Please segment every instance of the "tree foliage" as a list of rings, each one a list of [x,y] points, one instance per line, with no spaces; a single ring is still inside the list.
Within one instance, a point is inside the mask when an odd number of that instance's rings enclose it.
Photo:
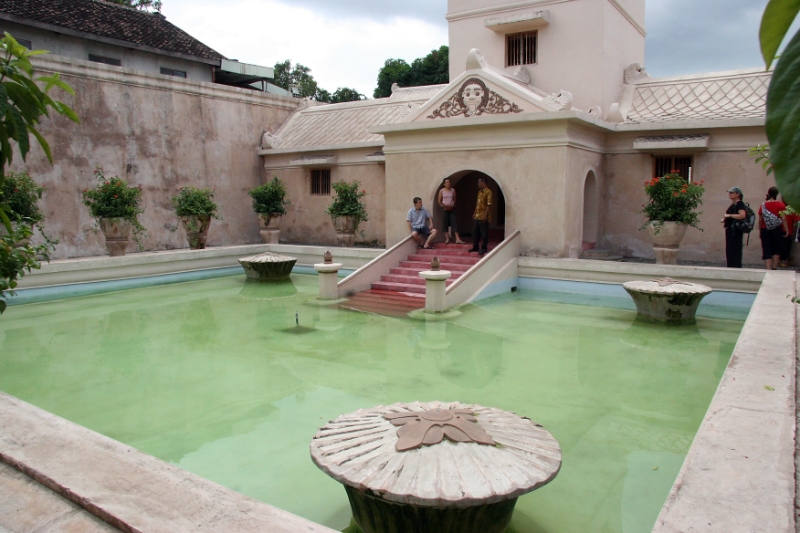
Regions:
[[[162,4],[161,0],[106,0],[107,2],[133,8],[140,10],[161,12]]]
[[[293,65],[290,59],[274,64],[274,84],[291,92],[293,86],[297,95],[303,98],[310,98],[321,103],[338,103],[365,99],[365,96],[354,89],[346,87],[340,87],[332,94],[320,86],[311,74],[311,69],[299,63]]]
[[[377,86],[373,94],[375,98],[387,97],[391,95],[391,87],[395,83],[402,87],[409,87],[440,84],[449,82],[449,46],[442,46],[437,50],[433,50],[425,57],[415,59],[410,66],[403,59],[388,59],[378,74]]]
[[[773,167],[776,181],[785,201],[795,207],[800,206],[800,31],[793,37],[778,60],[771,80],[767,98],[766,132],[769,142],[769,159]],[[800,10],[800,0],[770,0],[762,18],[760,30],[761,51],[768,69],[774,61],[779,47]]]
[[[42,50],[30,51],[18,43],[8,32],[0,40],[0,191],[5,190],[5,169],[13,160],[13,143],[17,146],[20,156],[25,160],[31,148],[30,135],[36,139],[48,159],[52,163],[51,151],[47,142],[37,129],[43,116],[49,116],[50,109],[78,123],[78,117],[66,104],[52,99],[47,93],[55,86],[74,95],[72,89],[60,79],[59,74],[34,78],[30,57],[46,53]],[[19,279],[27,272],[40,267],[39,256],[48,259],[54,242],[46,238],[44,244],[33,245],[25,241],[33,234],[32,225],[22,221],[12,228],[11,219],[19,220],[4,193],[0,198],[0,225],[6,230],[0,240],[0,313],[4,312],[6,305],[5,299],[17,285]],[[44,89],[36,84],[44,84]]]

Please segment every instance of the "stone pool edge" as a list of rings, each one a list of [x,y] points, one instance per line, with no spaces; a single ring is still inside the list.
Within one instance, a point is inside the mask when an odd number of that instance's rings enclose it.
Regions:
[[[0,461],[12,467],[123,532],[173,533],[186,532],[204,532],[249,533],[260,531],[275,533],[335,533],[333,530],[236,492],[45,411],[0,391]]]
[[[693,531],[713,533],[751,533],[757,531],[776,533],[795,533],[795,473],[797,318],[797,306],[789,299],[797,294],[796,272],[767,272],[737,342],[730,360],[677,478],[656,522],[653,533],[683,533]]]

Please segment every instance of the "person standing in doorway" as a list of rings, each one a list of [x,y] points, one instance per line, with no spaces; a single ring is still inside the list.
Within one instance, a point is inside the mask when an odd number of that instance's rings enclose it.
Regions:
[[[726,258],[727,267],[732,268],[742,268],[743,242],[743,233],[737,226],[736,221],[743,220],[746,216],[746,207],[743,201],[743,195],[742,191],[738,186],[727,190],[731,203],[724,216],[721,221],[724,225],[725,230]]]
[[[437,232],[433,227],[433,221],[429,212],[423,207],[421,198],[415,197],[413,200],[414,206],[408,211],[407,220],[408,226],[412,237],[417,243],[419,248],[432,249],[431,241],[436,236]]]
[[[784,229],[784,223],[779,214],[786,209],[786,204],[777,200],[778,194],[778,188],[773,186],[769,188],[765,200],[758,209],[758,216],[762,249],[762,256],[767,270],[777,270],[780,260],[781,250],[783,246],[783,235],[788,232]]]
[[[473,245],[469,252],[477,252],[482,256],[488,251],[489,231],[489,225],[491,221],[492,201],[492,192],[488,187],[485,177],[478,178],[478,186],[479,190],[474,214],[473,235]]]
[[[458,232],[455,209],[456,203],[456,190],[452,187],[450,178],[446,178],[443,183],[443,188],[439,190],[438,197],[438,203],[443,211],[443,229],[445,233],[445,244],[449,244],[451,239],[450,230],[455,234],[455,244],[464,244]]]

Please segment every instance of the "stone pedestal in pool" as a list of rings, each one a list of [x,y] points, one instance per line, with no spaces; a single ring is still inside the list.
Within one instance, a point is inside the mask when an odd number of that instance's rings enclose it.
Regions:
[[[323,263],[314,264],[314,269],[318,272],[319,280],[319,299],[325,301],[337,300],[339,298],[338,285],[338,271],[342,268],[343,263],[333,263],[333,256],[329,250],[324,254]]]
[[[498,409],[458,403],[417,402],[364,409],[341,416],[320,429],[311,443],[311,458],[319,468],[345,486],[356,524],[366,533],[501,533],[509,526],[517,498],[550,482],[557,474],[561,465],[561,447],[550,433],[529,419]]]
[[[627,282],[622,285],[634,300],[639,316],[648,320],[680,325],[696,323],[695,313],[702,299],[713,290],[709,286],[681,281],[670,278],[653,280]]]
[[[292,269],[298,259],[292,257],[279,255],[269,252],[261,254],[239,259],[240,265],[244,268],[247,278],[262,281],[281,281],[289,279]]]

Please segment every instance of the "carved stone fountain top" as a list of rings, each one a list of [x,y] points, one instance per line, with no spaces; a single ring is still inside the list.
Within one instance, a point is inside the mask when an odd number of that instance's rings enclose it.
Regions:
[[[628,290],[633,290],[653,294],[695,293],[708,293],[713,292],[711,288],[705,285],[682,281],[669,277],[665,277],[657,279],[628,282],[622,285]]]
[[[551,481],[561,468],[561,451],[558,443],[549,432],[529,419],[498,409],[455,402],[414,402],[360,410],[337,418],[320,429],[310,445],[312,459],[319,468],[341,483],[389,502],[428,507],[468,507],[505,501],[529,492]]]

